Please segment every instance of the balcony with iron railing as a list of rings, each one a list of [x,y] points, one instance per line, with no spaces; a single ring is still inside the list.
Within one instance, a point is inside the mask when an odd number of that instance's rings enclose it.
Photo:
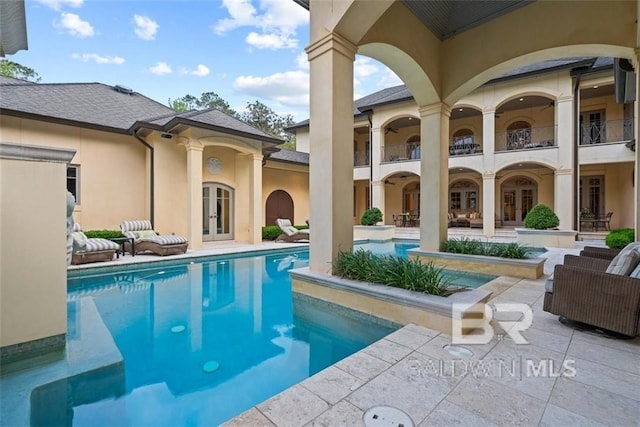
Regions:
[[[620,120],[598,121],[587,123],[582,125],[580,131],[580,145],[587,145],[627,141],[631,141],[634,137],[634,123],[633,119],[624,119]]]
[[[531,149],[552,147],[556,146],[556,126],[549,126],[545,127],[536,127],[511,130],[504,132],[496,133],[495,146],[495,151],[498,152],[520,150],[527,150]]]
[[[382,152],[382,162],[411,161],[420,160],[421,154],[421,147],[420,142],[412,142],[412,143],[384,146]]]
[[[482,154],[482,138],[478,136],[471,135],[467,136],[457,137],[453,138],[449,146],[449,156],[459,156],[475,154]]]

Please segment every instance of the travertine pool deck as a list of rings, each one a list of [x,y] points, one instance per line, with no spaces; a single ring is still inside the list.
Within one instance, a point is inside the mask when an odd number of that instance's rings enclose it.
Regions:
[[[494,292],[492,302],[525,303],[533,309],[533,324],[523,335],[529,343],[519,346],[508,336],[495,337],[486,345],[463,344],[474,353],[472,357],[453,356],[443,348],[451,342],[451,337],[416,325],[407,325],[394,333],[264,402],[228,422],[224,426],[361,426],[366,410],[381,405],[397,408],[409,415],[416,426],[514,426],[640,426],[640,338],[625,340],[606,338],[596,333],[576,330],[559,323],[558,317],[542,311],[544,280],[566,253],[578,253],[579,249],[566,250],[552,249],[546,254],[545,276],[537,280],[502,277],[489,284]]]

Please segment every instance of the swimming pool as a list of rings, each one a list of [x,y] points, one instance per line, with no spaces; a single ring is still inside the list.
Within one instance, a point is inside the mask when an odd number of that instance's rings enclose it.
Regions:
[[[83,426],[118,425],[144,426],[149,425],[217,425],[376,341],[399,327],[395,324],[291,292],[289,269],[308,265],[308,250],[256,256],[197,261],[185,264],[98,274],[74,274],[68,281],[69,341],[83,329],[77,322],[87,298],[92,302],[124,358],[124,371],[109,379],[101,372],[61,389],[67,396],[55,399],[55,405],[47,401],[60,385],[45,386],[32,394],[32,420],[48,420],[47,424]],[[68,405],[67,411],[51,410],[61,400]],[[52,412],[61,418],[52,420]]]

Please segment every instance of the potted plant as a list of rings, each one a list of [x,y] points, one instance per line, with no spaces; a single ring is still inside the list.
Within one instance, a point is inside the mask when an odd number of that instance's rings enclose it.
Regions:
[[[559,218],[551,208],[544,204],[540,203],[532,208],[525,217],[524,222],[525,228],[516,228],[517,242],[523,244],[534,247],[549,247],[574,248],[577,231],[573,230],[564,230],[558,229],[560,222]]]
[[[360,220],[360,225],[354,225],[354,240],[364,240],[385,241],[393,239],[395,226],[393,225],[375,225],[383,221],[383,212],[378,208],[374,207],[366,210],[363,214]]]

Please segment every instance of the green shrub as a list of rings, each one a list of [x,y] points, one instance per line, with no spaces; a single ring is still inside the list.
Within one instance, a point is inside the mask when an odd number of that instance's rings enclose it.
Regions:
[[[559,219],[550,207],[544,204],[538,204],[530,210],[524,220],[524,226],[527,228],[542,230],[554,228],[559,225]]]
[[[377,208],[372,208],[365,211],[362,216],[361,221],[361,225],[374,225],[379,222],[383,220],[383,215],[381,211]]]
[[[442,242],[440,246],[440,251],[443,252],[476,255],[492,256],[497,257],[515,259],[521,259],[525,258],[528,251],[528,247],[515,243],[482,242],[478,240],[464,237],[460,239],[449,239]]]
[[[265,240],[275,240],[282,232],[280,228],[276,225],[272,225],[274,226],[268,226],[262,227],[262,239]]]
[[[406,259],[395,256],[378,256],[369,251],[360,249],[353,252],[339,252],[334,263],[334,274],[340,277],[361,281],[380,284],[433,295],[442,295],[449,292],[450,279],[445,276],[442,268],[435,267],[432,262],[424,263],[417,259]]]
[[[262,227],[262,240],[269,240],[273,241],[282,233],[281,229],[276,225],[268,226]],[[299,230],[306,229],[310,228],[306,225],[299,225],[293,226]]]
[[[90,230],[83,233],[89,238],[102,238],[106,239],[119,238],[125,237],[120,231],[116,230]]]
[[[605,241],[606,245],[610,248],[619,249],[623,248],[630,243],[635,241],[635,236],[634,229],[630,228],[622,228],[620,229],[613,230],[606,236]]]

